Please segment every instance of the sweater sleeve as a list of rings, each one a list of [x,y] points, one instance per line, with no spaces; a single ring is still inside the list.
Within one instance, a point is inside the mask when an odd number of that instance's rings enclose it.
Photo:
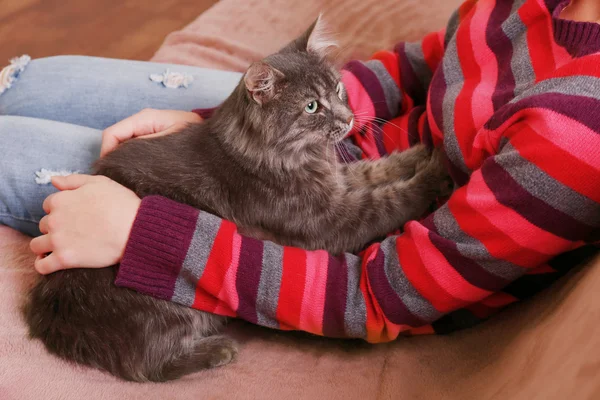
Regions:
[[[348,102],[355,115],[355,125],[350,139],[361,149],[363,158],[376,159],[396,150],[404,150],[420,141],[428,145],[437,145],[442,138],[432,138],[426,119],[426,105],[428,92],[433,76],[440,67],[448,43],[457,31],[462,17],[477,3],[471,0],[467,0],[453,13],[444,29],[427,34],[420,42],[399,42],[393,49],[377,51],[369,61],[352,60],[342,68],[342,79],[348,95]]]
[[[362,338],[372,342],[390,341],[404,331],[415,331],[451,312],[476,303],[560,254],[597,240],[600,210],[600,136],[594,131],[577,127],[583,133],[578,141],[569,140],[569,130],[548,131],[551,127],[574,123],[567,118],[550,124],[539,118],[517,118],[500,152],[487,160],[471,176],[469,183],[456,191],[447,203],[424,220],[407,222],[403,233],[372,245],[359,255],[347,254],[336,256],[323,251],[310,251],[278,245],[241,236],[232,223],[160,197],[144,198],[118,274],[117,284],[202,310],[241,318],[257,324],[280,329],[298,329],[325,336]]]

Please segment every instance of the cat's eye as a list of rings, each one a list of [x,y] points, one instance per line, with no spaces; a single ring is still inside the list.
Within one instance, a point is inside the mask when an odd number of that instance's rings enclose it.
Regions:
[[[315,100],[313,100],[306,105],[305,110],[306,112],[310,114],[314,114],[318,109],[319,103]]]
[[[343,100],[343,97],[344,87],[342,83],[343,82],[339,82],[336,89],[336,92],[339,98]]]

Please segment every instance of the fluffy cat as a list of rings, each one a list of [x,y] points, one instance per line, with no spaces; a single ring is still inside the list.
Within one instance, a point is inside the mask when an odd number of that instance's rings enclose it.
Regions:
[[[95,164],[95,173],[104,175],[134,190],[141,197],[156,193],[234,221],[246,234],[308,249],[325,249],[334,253],[359,250],[372,240],[402,226],[406,221],[420,217],[445,187],[447,176],[436,152],[432,155],[423,145],[373,162],[361,161],[349,164],[339,163],[334,147],[351,129],[354,121],[339,74],[326,59],[329,43],[322,36],[321,21],[317,20],[306,33],[279,52],[251,65],[235,90],[210,119],[200,124],[190,125],[180,133],[147,140],[129,140]],[[32,290],[25,313],[31,337],[41,339],[49,351],[65,359],[104,370],[125,380],[140,381],[167,381],[202,369],[228,364],[236,354],[236,344],[229,338],[219,334],[225,318],[146,296],[113,285],[118,265],[112,268],[67,270],[43,277]]]

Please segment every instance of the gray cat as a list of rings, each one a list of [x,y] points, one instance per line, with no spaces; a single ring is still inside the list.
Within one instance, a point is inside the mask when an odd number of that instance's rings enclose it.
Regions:
[[[95,173],[107,176],[132,189],[140,196],[159,194],[207,211],[234,222],[248,235],[308,249],[325,249],[334,253],[359,250],[372,240],[402,226],[406,221],[420,217],[447,185],[447,177],[436,150],[433,155],[422,146],[373,162],[360,161],[346,165],[338,161],[334,146],[351,130],[354,120],[338,73],[327,60],[326,54],[331,43],[323,39],[318,19],[306,33],[279,52],[251,65],[236,89],[207,122],[189,126],[180,133],[152,139],[127,141],[95,164]],[[65,270],[43,277],[33,289],[24,311],[31,337],[41,339],[49,351],[65,359],[104,370],[125,380],[140,381],[167,381],[202,369],[228,364],[236,354],[236,344],[229,338],[220,334],[225,318],[146,296],[113,285],[117,269],[117,268]]]

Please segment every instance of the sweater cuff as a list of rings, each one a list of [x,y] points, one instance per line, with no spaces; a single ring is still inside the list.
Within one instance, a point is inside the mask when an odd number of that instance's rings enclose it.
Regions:
[[[215,107],[216,108],[198,109],[193,109],[192,112],[197,114],[203,119],[208,119],[212,117],[217,108]]]
[[[161,299],[170,300],[173,295],[176,280],[182,267],[188,249],[194,233],[199,213],[198,209],[158,196],[149,196],[143,198],[131,231],[129,239],[120,265],[115,283],[118,286],[125,287]]]

